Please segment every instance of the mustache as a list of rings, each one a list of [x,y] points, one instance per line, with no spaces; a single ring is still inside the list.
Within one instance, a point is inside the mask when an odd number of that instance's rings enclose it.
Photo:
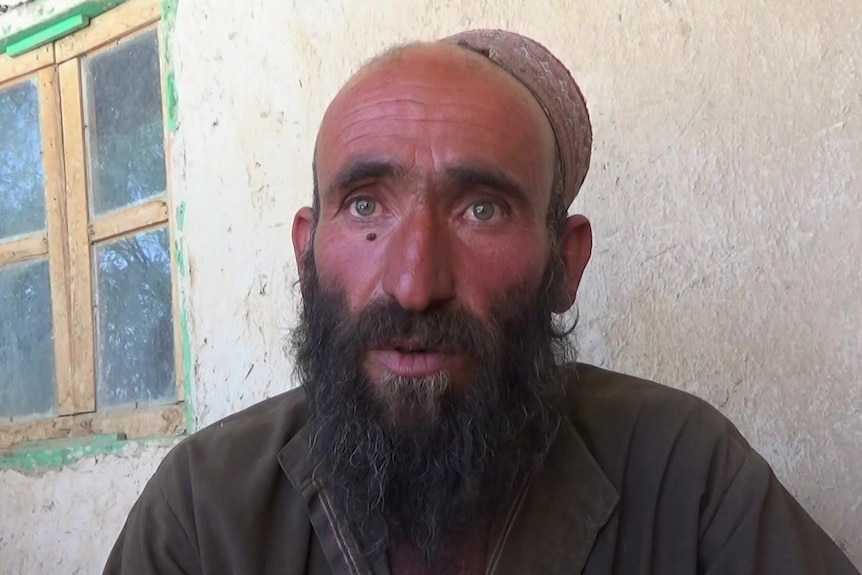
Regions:
[[[466,310],[454,308],[437,308],[420,312],[405,310],[396,302],[379,300],[368,304],[352,317],[348,314],[338,314],[344,319],[336,326],[334,335],[337,341],[351,341],[357,352],[361,353],[372,349],[389,348],[407,351],[429,351],[465,354],[479,361],[488,356],[499,346],[499,330],[493,320],[483,320]]]

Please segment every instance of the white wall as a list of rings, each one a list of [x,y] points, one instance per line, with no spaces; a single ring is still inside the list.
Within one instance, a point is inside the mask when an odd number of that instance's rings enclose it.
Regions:
[[[467,27],[498,26],[526,33],[545,43],[570,65],[588,100],[595,131],[594,163],[576,208],[593,219],[597,245],[579,304],[581,358],[687,389],[718,405],[736,423],[802,503],[862,568],[862,265],[862,10],[862,0],[599,0],[593,2],[501,0],[319,0],[303,2],[180,0],[173,45],[181,123],[171,148],[174,203],[185,205],[184,250],[192,273],[183,280],[190,307],[194,365],[194,406],[200,426],[292,386],[286,339],[295,317],[295,275],[289,227],[295,210],[311,199],[310,161],[314,135],[326,103],[358,64],[392,42],[441,36]],[[32,477],[0,470],[0,573],[97,573],[127,509],[166,450],[137,448],[122,455],[86,459],[63,470]]]

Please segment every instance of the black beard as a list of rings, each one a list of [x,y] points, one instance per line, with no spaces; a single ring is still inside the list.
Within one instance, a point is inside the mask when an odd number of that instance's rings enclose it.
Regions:
[[[393,545],[406,544],[422,554],[430,564],[445,559],[447,545],[477,522],[487,521],[512,489],[541,463],[557,433],[561,417],[557,409],[565,392],[559,363],[574,353],[566,338],[554,324],[546,290],[531,298],[521,290],[503,295],[493,307],[491,322],[485,322],[460,309],[436,309],[421,313],[407,312],[394,301],[373,302],[355,314],[348,312],[344,292],[321,286],[310,253],[304,263],[303,298],[299,324],[293,335],[297,372],[309,398],[311,442],[309,452],[319,478],[332,493],[364,553],[372,558]],[[417,339],[431,347],[457,350],[467,355],[475,366],[469,381],[456,386],[404,378],[376,383],[369,380],[362,363],[369,348],[407,337]],[[396,413],[410,413],[407,424]]]

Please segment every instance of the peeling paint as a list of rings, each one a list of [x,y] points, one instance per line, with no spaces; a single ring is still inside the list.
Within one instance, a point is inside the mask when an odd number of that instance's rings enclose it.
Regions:
[[[167,111],[167,126],[170,133],[175,133],[179,126],[179,102],[174,71],[173,36],[176,23],[176,17],[178,6],[178,0],[163,0],[161,7],[161,13],[164,43],[164,59],[166,68],[164,72],[164,89]]]
[[[177,441],[169,442],[149,442],[129,441],[109,452],[94,452],[59,469],[38,470],[33,472],[6,470],[0,471],[0,499],[3,503],[3,511],[0,515],[0,574],[101,573],[108,553],[128,512],[128,502],[136,497],[161,460]],[[39,485],[51,485],[50,489],[33,488]]]
[[[32,475],[63,468],[84,458],[101,455],[121,453],[133,446],[159,446],[170,445],[176,442],[176,438],[162,437],[128,440],[118,434],[107,434],[105,435],[89,436],[39,442],[35,442],[5,453],[0,453],[0,469],[9,469]]]
[[[187,276],[188,270],[183,245],[182,239],[178,236],[175,241],[175,255],[178,273],[183,277]],[[175,211],[175,216],[176,228],[178,235],[182,234],[185,223],[185,218],[186,206],[185,202],[181,202],[177,207]]]
[[[176,260],[178,273],[182,276],[187,276],[187,268],[184,253],[182,250],[182,246],[180,241],[176,239],[175,244]]]
[[[197,420],[194,407],[193,394],[193,375],[192,343],[191,330],[187,298],[181,296],[180,307],[180,329],[182,362],[186,417],[186,427],[187,433],[193,433],[197,428]]]
[[[180,202],[175,211],[175,220],[178,231],[183,231],[185,226],[185,220],[186,208],[187,206],[185,202]]]
[[[179,313],[183,379],[186,416],[186,428],[188,433],[192,433],[197,427],[197,422],[195,414],[193,396],[193,358],[191,324],[187,291],[180,279],[188,277],[188,268],[182,236],[185,226],[187,204],[180,201],[175,210],[175,224],[178,237],[175,242],[175,249],[177,269],[180,276],[175,280],[181,283],[178,290],[179,296]]]
[[[177,237],[175,241],[175,254],[178,273],[183,277],[187,276],[188,271],[183,244],[181,237]],[[186,202],[180,202],[175,211],[175,219],[178,236],[183,232],[185,224]]]
[[[47,4],[40,2],[35,2],[17,7],[15,12],[9,12],[4,18],[16,17],[12,24],[5,24],[0,35],[0,52],[4,51],[7,45],[17,43],[65,20],[77,16],[82,16],[87,19],[94,18],[121,4],[127,0],[89,0],[82,2],[67,2],[60,8],[53,3]],[[33,48],[37,47],[42,44],[34,44]]]

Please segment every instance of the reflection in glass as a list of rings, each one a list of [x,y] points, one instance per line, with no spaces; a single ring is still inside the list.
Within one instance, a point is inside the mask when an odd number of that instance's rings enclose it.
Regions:
[[[44,259],[0,267],[0,417],[5,418],[52,414],[56,401],[55,372],[48,262]]]
[[[84,76],[86,85],[87,123],[89,127],[89,154],[91,190],[91,211],[95,215],[136,204],[163,193],[166,187],[165,158],[157,32],[152,30],[118,44],[115,48],[84,59]]]
[[[169,403],[176,400],[171,279],[167,229],[164,228],[97,245],[95,249],[97,272],[97,333],[98,340],[97,363],[97,408],[127,405]]]
[[[44,186],[44,173],[41,154],[42,148],[39,114],[38,88],[33,81],[26,81],[0,90],[0,239],[11,237],[43,230],[46,225]]]

